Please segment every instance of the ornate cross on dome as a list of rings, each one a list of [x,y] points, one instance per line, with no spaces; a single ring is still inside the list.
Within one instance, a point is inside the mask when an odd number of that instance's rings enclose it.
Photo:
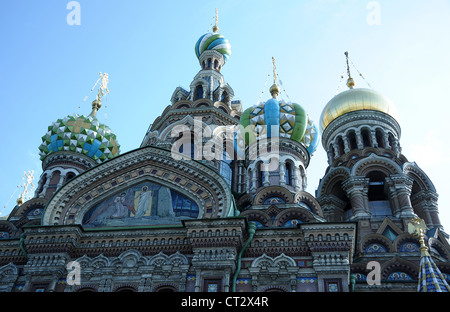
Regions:
[[[347,86],[351,89],[353,88],[355,84],[350,72],[349,61],[348,53],[347,51],[344,53],[346,57],[347,70],[348,78],[347,82]]]
[[[109,78],[107,73],[103,74],[100,71],[100,84],[97,96],[97,100],[100,101],[105,94],[105,90],[107,95],[109,92],[107,85],[109,82]]]
[[[213,32],[216,33],[219,31],[218,22],[218,10],[216,7],[215,12],[215,25],[213,27]]]
[[[427,251],[428,248],[426,247],[424,239],[425,232],[427,227],[423,219],[422,219],[418,217],[414,217],[408,224],[408,230],[409,234],[413,235],[419,239],[420,245],[421,245],[419,249],[420,249],[422,255],[429,255]]]
[[[23,203],[25,200],[26,195],[33,190],[34,186],[32,182],[34,178],[33,173],[34,175],[34,171],[32,169],[31,171],[25,172],[24,171],[24,176],[23,181],[24,179],[23,185],[22,183],[23,190],[17,200],[17,202],[19,205]],[[31,189],[29,190],[30,185],[31,185]]]
[[[280,89],[276,83],[277,77],[276,68],[276,64],[275,59],[276,58],[272,57],[273,65],[273,80],[274,82],[270,89],[270,92],[274,99],[275,98],[276,98],[280,92]]]
[[[274,57],[272,57],[273,65],[273,76],[274,84],[276,84],[277,75],[276,70],[276,62]]]
[[[97,111],[101,108],[101,101],[104,95],[108,94],[109,92],[108,86],[107,86],[109,82],[109,77],[107,73],[102,74],[102,72],[99,73],[100,76],[93,88],[92,87],[91,92],[99,83],[99,87],[96,99],[92,102],[92,109],[91,116],[95,116]],[[87,98],[86,96],[85,101]]]

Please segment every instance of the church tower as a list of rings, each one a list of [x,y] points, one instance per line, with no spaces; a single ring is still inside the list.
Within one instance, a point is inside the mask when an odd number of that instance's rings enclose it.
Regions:
[[[431,240],[439,236],[442,242],[448,235],[444,232],[438,216],[437,194],[432,182],[425,173],[415,162],[411,162],[403,155],[400,143],[401,131],[398,112],[390,100],[377,91],[367,88],[356,88],[355,83],[350,73],[349,60],[346,51],[348,78],[347,83],[348,89],[338,94],[330,100],[323,110],[320,120],[323,147],[327,152],[329,166],[320,182],[315,195],[323,210],[324,216],[329,222],[338,222],[345,221],[358,223],[357,248],[356,254],[362,259],[382,254],[384,258],[379,258],[380,262],[391,260],[393,266],[400,265],[397,256],[402,252],[418,252],[419,247],[407,233],[407,225],[410,220],[417,216],[424,220],[429,230]],[[444,253],[446,243],[441,244],[438,240],[434,239],[436,253],[439,249]],[[403,271],[405,279],[418,274],[412,270],[408,272]],[[389,279],[390,274],[387,268],[384,278]],[[411,268],[417,265],[407,264]]]
[[[218,21],[218,14],[216,9],[215,24],[212,31],[201,36],[195,44],[195,54],[200,65],[200,69],[191,82],[188,90],[178,86],[171,96],[171,103],[163,112],[150,126],[142,142],[141,147],[152,145],[164,148],[183,155],[188,159],[194,159],[210,165],[218,169],[233,191],[240,192],[244,188],[242,163],[235,161],[236,157],[234,150],[234,126],[238,124],[242,111],[242,105],[240,100],[234,100],[234,92],[230,85],[226,82],[222,73],[222,69],[231,55],[231,46],[228,40],[219,32]],[[210,145],[214,145],[211,150]]]
[[[311,156],[320,141],[318,129],[302,106],[296,103],[289,102],[279,99],[280,89],[277,83],[277,76],[275,60],[273,57],[273,84],[269,90],[272,97],[265,102],[261,102],[245,110],[242,115],[238,135],[238,147],[245,153],[246,167],[246,194],[240,198],[238,204],[251,221],[255,222],[259,227],[276,226],[294,226],[299,223],[323,221],[321,209],[314,197],[306,191],[307,181],[306,170],[310,162]]]

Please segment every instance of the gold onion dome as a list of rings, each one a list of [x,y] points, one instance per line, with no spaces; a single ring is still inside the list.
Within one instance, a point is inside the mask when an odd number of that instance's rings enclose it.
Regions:
[[[328,102],[321,114],[320,121],[321,131],[323,132],[328,125],[334,120],[343,115],[352,112],[365,110],[378,111],[389,115],[398,121],[398,111],[390,100],[375,90],[364,88],[353,88],[354,84],[353,80],[349,80],[348,85],[350,89],[338,94]]]

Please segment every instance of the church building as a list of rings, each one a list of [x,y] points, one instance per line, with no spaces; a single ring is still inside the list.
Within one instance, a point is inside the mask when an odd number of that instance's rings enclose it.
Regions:
[[[10,292],[338,292],[417,291],[421,289],[450,291],[450,246],[438,214],[438,195],[432,182],[421,168],[401,153],[401,129],[394,103],[374,89],[356,87],[348,69],[347,89],[325,103],[319,120],[312,120],[307,106],[280,99],[275,60],[270,96],[245,110],[221,71],[231,57],[231,45],[219,31],[217,21],[211,32],[201,36],[194,46],[200,69],[186,89],[178,86],[170,96],[170,103],[151,124],[140,145],[128,152],[120,153],[119,137],[106,125],[99,122],[97,113],[107,92],[108,75],[101,73],[97,95],[90,114],[63,116],[42,130],[42,142],[38,142],[43,171],[31,200],[21,198],[6,220],[0,220],[0,292]],[[306,192],[308,166],[322,166],[326,170],[314,194]],[[421,261],[425,256],[439,282],[428,287],[430,274],[423,276]],[[326,149],[328,164],[311,162],[313,153],[319,148]]]

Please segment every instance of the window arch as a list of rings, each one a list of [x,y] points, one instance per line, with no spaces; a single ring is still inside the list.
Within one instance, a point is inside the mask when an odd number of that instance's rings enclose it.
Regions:
[[[366,175],[369,179],[368,198],[369,203],[369,207],[372,217],[381,217],[392,216],[392,211],[390,205],[390,201],[385,189],[385,174],[381,172],[377,171],[373,171]]]
[[[263,171],[262,168],[262,162],[258,162],[256,165],[257,181],[257,187],[262,187],[264,183],[265,175],[264,169]]]
[[[368,129],[362,129],[361,132],[362,139],[364,148],[366,147],[370,147],[371,145],[370,137],[370,133]]]
[[[377,144],[379,148],[385,148],[385,144],[383,134],[381,130],[382,129],[377,129],[376,132],[376,136]]]
[[[67,182],[74,178],[76,175],[74,172],[68,172],[66,176],[66,178],[65,182]]]
[[[293,172],[292,167],[292,163],[290,162],[286,162],[285,165],[285,179],[286,185],[292,185],[292,174]]]
[[[202,99],[203,97],[203,87],[202,85],[198,85],[195,90],[195,98],[194,100]]]
[[[338,139],[338,144],[339,156],[343,155],[345,152],[344,144],[343,139],[344,138],[340,137]]]
[[[350,149],[353,150],[358,148],[357,143],[356,135],[355,131],[350,131],[348,135],[349,145],[350,145]]]
[[[220,101],[224,103],[227,103],[228,101],[228,93],[226,91],[222,91],[224,92],[222,93]]]

